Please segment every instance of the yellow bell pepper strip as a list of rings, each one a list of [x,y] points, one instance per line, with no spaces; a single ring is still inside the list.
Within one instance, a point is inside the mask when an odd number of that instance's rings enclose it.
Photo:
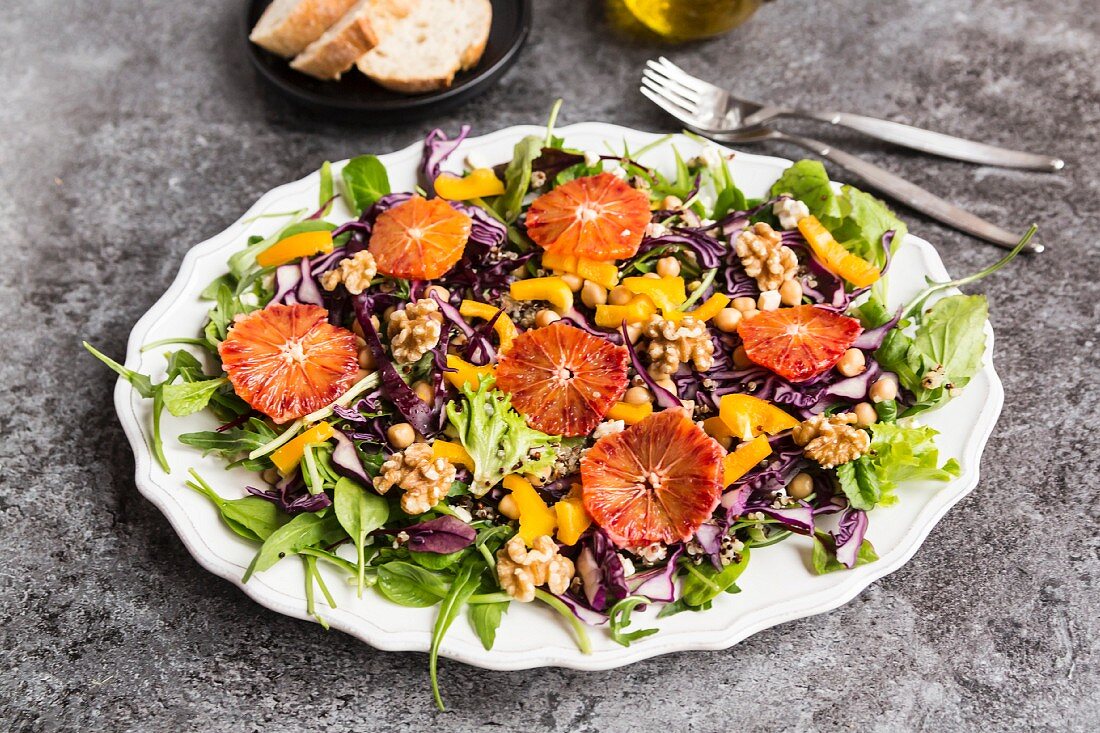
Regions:
[[[596,309],[595,320],[598,326],[605,328],[619,328],[623,322],[630,324],[640,323],[645,321],[658,310],[649,296],[640,295],[635,297],[625,305],[599,305]]]
[[[881,276],[879,269],[872,263],[850,252],[834,238],[815,216],[811,215],[798,220],[798,228],[810,245],[814,253],[826,269],[857,287],[868,287],[876,282]]]
[[[719,293],[715,293],[696,309],[689,312],[674,310],[665,313],[666,319],[676,322],[680,321],[686,316],[691,316],[701,322],[706,322],[715,316],[730,303],[730,298],[724,294]]]
[[[702,426],[704,431],[709,435],[717,440],[737,438],[721,418],[720,416],[714,416],[704,420]]]
[[[723,461],[723,484],[727,487],[742,477],[758,464],[771,453],[771,447],[767,437],[761,435],[747,442],[742,443],[733,451],[727,454]]]
[[[500,195],[505,192],[504,183],[499,179],[491,168],[477,168],[464,177],[460,177],[447,173],[443,173],[435,180],[435,191],[443,199],[454,201],[465,201],[483,197]]]
[[[578,490],[580,486],[575,486],[571,492],[556,503],[553,507],[557,518],[557,540],[567,546],[575,545],[579,538],[592,524],[593,520],[584,507],[582,493]]]
[[[530,483],[518,474],[510,474],[503,479],[503,486],[510,491],[519,512],[519,533],[529,548],[537,537],[544,535],[552,535],[557,524],[557,514],[542,499]]]
[[[622,285],[634,294],[649,296],[657,307],[666,312],[673,311],[687,300],[686,289],[683,278],[676,275],[676,277],[663,277],[659,279],[642,277],[629,277],[624,279]]]
[[[729,429],[733,436],[746,441],[763,434],[772,435],[798,426],[799,421],[779,408],[764,400],[744,394],[726,394],[719,401],[719,416]]]
[[[609,410],[605,417],[610,420],[621,420],[628,425],[633,425],[638,423],[653,413],[653,408],[652,403],[635,404],[631,404],[624,402],[616,402]]]
[[[476,366],[452,354],[447,354],[447,368],[455,370],[444,372],[443,376],[453,387],[460,388],[468,383],[475,388],[480,386],[482,380],[488,377],[495,377],[495,370],[491,365],[481,366]]]
[[[616,286],[618,282],[618,268],[612,262],[603,262],[587,258],[547,251],[542,255],[542,264],[544,268],[576,274],[584,279],[597,283],[606,288],[610,289]]]
[[[502,311],[494,324],[494,329],[499,339],[501,353],[509,350],[518,335],[518,331],[510,317]],[[492,319],[501,309],[491,305],[471,300],[463,300],[460,306],[460,314],[467,318],[481,318],[487,321]]]
[[[433,454],[433,458],[443,458],[456,465],[462,465],[473,471],[475,466],[472,458],[463,446],[459,444],[437,439],[432,443]]]
[[[559,313],[564,313],[572,309],[574,300],[572,291],[561,277],[542,277],[517,280],[510,285],[510,294],[512,298],[523,301],[542,300],[552,303]]]
[[[290,441],[272,453],[270,457],[275,466],[282,474],[286,475],[297,466],[304,454],[305,447],[310,444],[323,442],[331,438],[334,432],[332,425],[327,422],[319,422]]]
[[[262,267],[272,267],[289,263],[307,256],[330,252],[333,248],[333,239],[331,233],[327,231],[309,231],[293,235],[277,242],[260,253],[256,257],[256,262]]]

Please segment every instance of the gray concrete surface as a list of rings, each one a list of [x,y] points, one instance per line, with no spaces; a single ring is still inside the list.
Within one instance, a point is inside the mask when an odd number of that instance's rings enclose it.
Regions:
[[[635,90],[639,66],[657,47],[609,33],[598,2],[536,0],[537,26],[520,62],[493,91],[458,111],[405,125],[374,128],[340,125],[302,115],[261,89],[248,65],[239,32],[240,0],[193,2],[14,0],[0,16],[0,377],[6,397],[0,430],[0,729],[18,731],[591,731],[1094,730],[1100,720],[1097,575],[1100,569],[1097,397],[1100,75],[1100,14],[1089,0],[838,0],[812,3],[779,0],[727,38],[663,52],[755,96],[856,110],[995,142],[1063,154],[1069,167],[1059,176],[997,170],[925,158],[835,135],[831,139],[1008,226],[1038,221],[1050,253],[1024,260],[976,289],[990,294],[1007,399],[1003,418],[985,453],[982,485],[941,523],[912,562],[836,612],[771,629],[726,652],[676,654],[599,675],[549,669],[503,675],[443,662],[442,671],[451,713],[432,712],[423,655],[381,653],[341,635],[268,612],[199,568],[133,483],[131,455],[111,408],[112,377],[78,347],[84,337],[119,355],[131,326],[169,284],[186,249],[229,224],[264,191],[311,171],[322,160],[403,147],[437,124],[473,123],[478,131],[543,120],[553,97],[566,98],[562,121],[603,120],[644,128],[673,129]],[[912,229],[938,244],[951,271],[962,273],[994,260],[995,251],[908,213]]]

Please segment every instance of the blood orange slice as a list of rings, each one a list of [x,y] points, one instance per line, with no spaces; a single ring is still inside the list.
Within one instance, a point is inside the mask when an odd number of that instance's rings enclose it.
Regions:
[[[328,324],[327,311],[319,306],[298,304],[290,306],[273,305],[246,315],[234,324],[219,347],[222,364],[236,393],[255,409],[282,423],[301,417],[328,405],[347,390],[358,374],[356,338],[352,331]]]
[[[501,356],[497,368],[497,386],[512,395],[512,403],[532,427],[547,433],[569,436],[586,435],[594,429],[626,390],[628,354],[625,348],[566,324],[555,323],[547,327],[527,331],[516,338],[511,348]]]
[[[690,539],[702,523],[711,516],[721,493],[722,462],[724,450],[678,408],[652,415],[622,432],[600,438],[581,460],[584,507],[619,547],[638,547],[656,542],[669,543]]]
[[[438,278],[447,272],[461,258],[472,227],[472,220],[468,215],[454,209],[442,199],[427,200],[419,196],[413,197],[379,215],[374,225],[369,242],[369,250],[375,259],[378,272],[394,277],[422,280]]]
[[[834,366],[863,330],[857,320],[811,305],[802,305],[794,307],[762,312],[740,323],[737,331],[743,341],[746,354],[751,361],[767,368],[792,382],[802,382],[821,374]]]
[[[631,257],[636,253],[651,218],[648,196],[613,175],[602,173],[595,176],[583,177],[564,184],[541,196],[532,203],[526,217],[527,234],[540,246],[557,254],[578,256],[599,260],[607,260]]]

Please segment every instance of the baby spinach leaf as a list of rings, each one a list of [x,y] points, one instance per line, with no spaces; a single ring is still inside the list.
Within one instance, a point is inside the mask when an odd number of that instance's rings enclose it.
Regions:
[[[495,201],[495,209],[505,222],[510,224],[516,220],[521,212],[523,200],[530,187],[533,162],[540,156],[544,140],[536,136],[527,136],[519,141],[514,148],[513,158],[505,170],[505,192]]]
[[[507,612],[510,602],[501,602],[499,603],[486,603],[469,606],[468,612],[471,624],[486,650],[491,650],[494,644],[497,631],[501,623],[503,614]]]
[[[194,480],[185,483],[188,487],[207,497],[219,511],[224,522],[233,532],[246,539],[262,543],[289,519],[274,503],[255,496],[249,496],[232,500],[222,498],[193,470],[188,471]]]
[[[357,552],[357,587],[360,598],[365,584],[365,571],[366,561],[365,552],[367,535],[385,524],[389,515],[389,506],[385,499],[375,493],[366,491],[359,483],[343,476],[335,483],[333,503],[336,515],[340,523],[352,540]]]
[[[468,550],[464,549],[452,553],[442,554],[431,552],[420,552],[410,550],[409,555],[411,560],[425,568],[431,570],[444,570],[450,568],[460,561],[461,559],[469,554]]]
[[[988,316],[988,306],[985,296],[953,295],[939,300],[923,315],[912,345],[922,357],[929,368],[942,368],[944,384],[957,388],[964,387],[981,367],[986,341],[984,326]]]
[[[181,417],[195,413],[205,408],[217,390],[228,382],[228,378],[217,378],[211,380],[173,384],[164,384],[162,388],[164,405],[173,416]]]
[[[831,536],[824,533],[818,533],[813,538],[812,566],[815,572],[819,575],[849,569],[835,558],[835,545]],[[856,566],[864,565],[875,561],[879,559],[871,543],[867,540],[863,540],[858,551]]]
[[[739,561],[726,566],[720,572],[711,565],[707,564],[696,566],[691,564],[683,565],[688,572],[682,587],[681,598],[688,606],[699,606],[713,599],[733,586],[736,580],[746,567],[749,559],[749,549],[741,550]]]
[[[785,193],[805,203],[811,212],[828,228],[838,225],[846,214],[843,204],[834,191],[822,162],[814,160],[800,160],[791,165],[772,186],[770,194],[773,198]]]
[[[429,670],[433,693],[437,707],[441,710],[445,710],[439,689],[437,672],[439,647],[446,633],[459,613],[479,584],[482,568],[476,564],[475,558],[471,558],[461,566],[446,596],[442,601],[436,621],[434,625],[430,650]]]
[[[434,605],[446,596],[448,592],[447,585],[441,576],[411,563],[402,561],[392,561],[378,567],[378,589],[386,598],[399,605],[410,607],[426,607]]]
[[[243,582],[247,582],[253,573],[267,570],[285,556],[296,553],[301,549],[317,545],[326,546],[334,544],[347,536],[335,513],[301,513],[273,532],[265,541],[244,576]]]
[[[341,171],[345,194],[349,207],[359,215],[383,196],[391,192],[387,169],[375,155],[364,155],[351,159]]]

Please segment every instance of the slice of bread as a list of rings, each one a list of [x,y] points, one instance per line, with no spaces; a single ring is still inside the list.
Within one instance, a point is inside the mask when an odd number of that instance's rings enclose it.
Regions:
[[[316,40],[354,4],[356,0],[274,0],[264,11],[249,37],[252,42],[282,57],[289,58],[298,54]]]
[[[425,0],[406,17],[391,28],[389,34],[374,48],[360,58],[356,64],[362,72],[381,86],[403,93],[420,93],[450,87],[456,72],[476,66],[484,51],[492,21],[492,8],[490,0]]]
[[[342,17],[291,61],[290,67],[322,80],[338,80],[363,54],[375,47],[394,25],[410,14],[418,4],[419,0],[358,0]],[[435,0],[425,0],[425,4],[431,4]]]

